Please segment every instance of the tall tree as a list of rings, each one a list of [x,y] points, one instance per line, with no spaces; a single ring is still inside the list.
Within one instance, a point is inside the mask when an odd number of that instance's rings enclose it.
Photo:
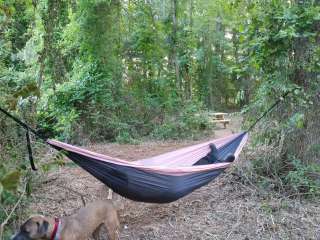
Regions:
[[[182,84],[180,76],[179,62],[177,49],[178,47],[178,40],[177,36],[178,26],[178,1],[176,0],[172,0],[172,56],[174,65],[175,73],[177,87],[181,92]]]
[[[57,83],[62,83],[66,78],[67,71],[65,67],[64,59],[59,45],[61,40],[61,32],[64,27],[67,23],[68,5],[66,0],[49,0],[46,2],[42,2],[38,6],[38,8],[43,8],[41,16],[42,20],[42,24],[44,28],[43,41],[43,48],[40,54],[39,59],[40,69],[38,83],[41,88],[43,79],[43,75],[45,70],[45,66],[47,66],[46,70],[48,72],[51,79],[54,90]]]

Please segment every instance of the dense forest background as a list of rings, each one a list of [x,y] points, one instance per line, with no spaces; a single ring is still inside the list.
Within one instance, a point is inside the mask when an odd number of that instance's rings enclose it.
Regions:
[[[210,127],[206,114],[207,110],[242,111],[245,120],[244,128],[248,126],[277,99],[288,91],[293,91],[255,130],[253,144],[276,148],[277,152],[252,165],[255,173],[275,179],[292,183],[296,190],[319,192],[320,120],[320,0],[224,0],[125,0],[0,0],[0,106],[27,122],[46,136],[59,138],[65,141],[80,144],[103,141],[133,142],[142,137],[181,139],[199,134]],[[11,204],[17,200],[13,191],[19,185],[11,183],[28,168],[25,161],[25,131],[0,114],[0,194],[2,203]],[[0,207],[0,215],[5,216]]]
[[[201,109],[222,110],[256,105],[256,111],[263,111],[273,100],[299,85],[303,91],[299,92],[301,98],[302,93],[312,94],[318,86],[319,48],[319,7],[317,1],[184,1],[65,1],[60,0],[46,1],[12,1],[1,1],[1,105],[21,115],[27,121],[51,136],[58,136],[66,140],[81,143],[86,139],[96,141],[138,137],[148,135],[170,137],[175,131],[179,134],[194,128],[193,123],[201,119],[189,119],[193,113]],[[303,113],[296,111],[286,111],[300,119]]]

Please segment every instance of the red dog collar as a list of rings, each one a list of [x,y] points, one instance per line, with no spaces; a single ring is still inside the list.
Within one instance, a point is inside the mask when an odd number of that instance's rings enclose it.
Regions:
[[[53,231],[51,235],[51,236],[50,240],[55,240],[56,235],[59,227],[59,222],[60,224],[59,218],[55,218],[55,223]]]

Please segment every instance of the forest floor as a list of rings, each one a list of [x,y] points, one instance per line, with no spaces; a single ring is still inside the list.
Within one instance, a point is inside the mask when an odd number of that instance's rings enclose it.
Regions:
[[[313,201],[280,197],[273,193],[265,191],[254,186],[242,183],[233,169],[222,175],[208,185],[177,201],[169,204],[152,204],[138,203],[125,199],[114,193],[113,198],[119,210],[121,225],[121,240],[181,240],[185,239],[189,240],[238,239],[248,240],[255,239],[309,239],[320,240],[320,204]],[[38,188],[32,195],[32,200],[28,212],[55,216],[70,215],[83,205],[80,194],[82,194],[87,203],[95,199],[106,199],[108,194],[107,187],[78,167],[63,167],[58,170],[48,174]],[[152,141],[136,145],[100,144],[86,147],[91,150],[117,157],[132,160],[148,157],[189,145],[200,141],[175,141],[157,142]],[[232,119],[231,125],[226,129],[216,128],[214,138],[228,135],[239,128],[239,119]],[[245,157],[241,158],[238,165],[246,161]]]

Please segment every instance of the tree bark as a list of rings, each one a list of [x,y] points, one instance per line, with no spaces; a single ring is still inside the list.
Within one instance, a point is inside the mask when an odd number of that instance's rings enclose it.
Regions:
[[[65,78],[67,72],[65,66],[63,57],[58,46],[56,46],[57,42],[55,42],[57,38],[55,31],[55,29],[62,25],[67,24],[64,21],[64,16],[60,16],[65,13],[63,8],[66,7],[61,0],[48,0],[48,4],[47,11],[42,14],[42,22],[44,27],[43,44],[44,46],[39,58],[40,68],[39,78],[39,82],[42,83],[44,68],[43,62],[47,59],[53,80],[53,89],[55,89],[56,83],[61,83]]]
[[[177,30],[178,26],[177,20],[178,4],[177,0],[172,0],[173,5],[172,6],[172,54],[174,63],[176,80],[176,84],[179,91],[181,91],[182,84],[181,83],[179,66],[177,48],[178,43],[177,38]]]
[[[186,99],[192,99],[192,79],[191,72],[192,60],[191,56],[188,56],[188,63],[186,63],[184,68],[184,72],[185,78],[184,76],[185,82],[185,95]],[[193,27],[193,13],[194,5],[193,0],[190,0],[189,13],[189,31],[188,33],[189,37],[189,41],[192,41]]]

